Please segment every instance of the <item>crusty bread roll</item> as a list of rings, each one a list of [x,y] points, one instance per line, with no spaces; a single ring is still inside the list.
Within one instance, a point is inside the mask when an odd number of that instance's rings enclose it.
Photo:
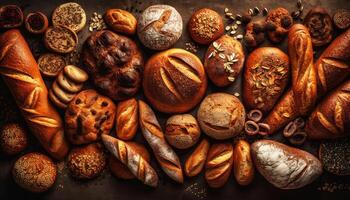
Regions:
[[[141,100],[138,101],[139,107],[139,121],[142,132],[144,137],[152,149],[155,156],[158,162],[161,166],[163,170],[169,177],[178,182],[181,183],[183,182],[183,175],[180,161],[178,157],[174,151],[166,141],[163,132],[155,115],[153,111],[146,103]]]
[[[247,185],[251,183],[254,177],[254,171],[255,173],[253,162],[251,156],[250,144],[244,140],[239,140],[234,144],[233,155],[233,170],[235,178],[238,184],[243,185]]]
[[[307,134],[309,139],[333,139],[350,135],[350,79],[341,85],[328,96],[323,99],[317,106],[308,119],[305,130]]]
[[[289,59],[287,55],[279,49],[274,47],[260,47],[262,48],[255,49],[249,56],[246,62],[245,66],[243,82],[243,91],[242,95],[244,104],[248,110],[257,109],[261,110],[265,114],[272,109],[275,104],[282,94],[288,82],[289,74]]]
[[[305,151],[296,148],[290,147],[281,143],[271,140],[260,140],[255,142],[251,146],[251,150],[253,160],[256,167],[262,176],[268,181],[275,186],[282,189],[295,189],[300,188],[312,182],[319,176],[322,174],[322,166],[320,162],[316,157],[309,153]]]
[[[53,106],[48,102],[48,91],[42,78],[37,64],[25,40],[19,31],[14,29],[6,32],[0,36],[0,73],[5,81],[11,92],[27,123],[29,128],[50,155],[57,159],[63,159],[66,155],[69,148],[64,136],[64,131],[61,118]]]
[[[150,186],[155,188],[158,184],[158,177],[156,173],[149,163],[139,154],[132,148],[126,143],[121,140],[112,137],[107,135],[103,135],[102,140],[105,146],[112,154],[114,156],[120,161],[127,166],[135,177],[136,177],[145,184]]]
[[[350,72],[350,28],[348,30],[336,38],[322,54],[319,58],[315,64],[316,68],[317,92],[317,100],[324,96],[327,92],[331,90],[340,84],[349,76]],[[293,90],[289,90],[281,99],[270,113],[264,120],[264,124],[265,123],[269,124],[270,128],[270,133],[273,133],[280,129],[299,116],[298,108],[295,102],[295,98],[300,98],[294,94]]]
[[[159,111],[167,113],[182,113],[188,111],[198,104],[204,95],[207,87],[207,80],[205,74],[204,68],[199,58],[195,55],[182,49],[171,49],[157,54],[151,57],[146,64],[144,71],[146,75],[143,79],[143,90],[145,95],[152,105]]]
[[[138,104],[135,98],[131,98],[131,99],[120,101],[117,106],[116,117],[116,125],[115,123],[116,129],[116,134],[119,139],[126,140],[131,140],[135,135],[137,131],[138,127],[138,118],[139,120],[138,113]]]
[[[211,146],[209,150],[206,162],[205,170],[205,178],[209,186],[213,188],[219,188],[224,186],[230,176],[233,162],[233,148],[232,144],[228,143],[216,143]]]
[[[185,163],[184,170],[186,175],[190,177],[196,176],[197,175],[201,172],[204,167],[207,157],[208,152],[210,145],[209,141],[207,139],[203,139],[200,143],[192,153],[187,159]]]

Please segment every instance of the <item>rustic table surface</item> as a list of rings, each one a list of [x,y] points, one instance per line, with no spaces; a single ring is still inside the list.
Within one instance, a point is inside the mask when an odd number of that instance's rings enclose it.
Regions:
[[[0,156],[0,199],[48,199],[52,200],[71,199],[116,199],[120,200],[129,199],[176,199],[180,200],[191,199],[197,200],[204,199],[294,199],[300,198],[331,199],[350,199],[350,177],[339,177],[325,173],[314,183],[301,189],[288,191],[275,188],[257,173],[255,178],[251,185],[244,187],[239,186],[231,176],[224,188],[218,189],[212,189],[208,188],[203,177],[203,173],[194,178],[186,178],[184,184],[176,184],[165,175],[152,158],[152,164],[156,169],[160,178],[160,185],[154,189],[143,185],[136,180],[130,181],[125,181],[117,179],[107,170],[99,177],[93,180],[85,182],[77,181],[70,177],[63,162],[58,163],[58,178],[53,188],[42,194],[33,194],[20,189],[13,181],[11,175],[11,168],[17,157],[6,157]],[[290,12],[296,9],[296,0],[178,0],[174,1],[146,0],[125,1],[121,0],[79,0],[78,2],[85,9],[88,20],[94,11],[103,14],[107,8],[122,8],[130,11],[137,16],[147,7],[154,4],[168,4],[176,8],[182,16],[185,26],[194,10],[203,7],[212,8],[224,16],[224,8],[228,7],[234,13],[241,13],[256,6],[270,9],[280,6],[286,7]],[[15,106],[12,98],[4,83],[0,79],[0,125],[10,121],[23,121]],[[66,1],[56,0],[1,0],[0,5],[13,4],[21,5],[25,13],[32,11],[40,11],[45,13],[49,16],[55,7]],[[304,0],[304,15],[312,6],[320,5],[328,9],[331,14],[338,8],[350,8],[350,0]],[[232,93],[241,92],[241,76],[233,85],[227,88],[218,88],[210,84],[207,93],[222,91]],[[45,51],[42,45],[41,38],[26,35],[27,40],[31,46],[36,57]],[[184,25],[184,31],[182,37],[174,47],[185,48],[185,43],[191,41]],[[31,139],[30,146],[25,152],[38,151],[43,151],[33,137]],[[319,144],[307,142],[302,148],[315,154]],[[83,31],[78,34],[81,45],[89,35],[88,26],[86,26]],[[324,192],[319,189],[328,184],[339,186],[334,192]],[[193,148],[186,151],[177,151],[183,163]],[[169,116],[161,113],[156,113],[162,125]],[[206,47],[200,46],[197,55],[203,60]],[[142,48],[146,57],[152,55],[152,51]],[[136,140],[145,144],[140,132],[137,135]],[[277,140],[283,141],[279,133],[271,137]],[[286,42],[278,46],[286,52]],[[143,98],[141,90],[138,98]],[[272,45],[267,42],[262,46]],[[316,55],[323,50],[318,49]],[[196,114],[196,108],[191,113]]]

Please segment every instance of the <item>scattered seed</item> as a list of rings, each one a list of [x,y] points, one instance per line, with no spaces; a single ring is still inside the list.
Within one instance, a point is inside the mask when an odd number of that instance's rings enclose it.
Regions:
[[[235,80],[235,78],[231,76],[229,76],[228,79],[230,82],[234,82]]]
[[[224,10],[225,13],[229,12],[229,10],[230,9],[226,8]]]
[[[219,57],[223,59],[225,59],[225,54],[221,53],[219,53]]]
[[[240,21],[236,21],[236,24],[239,25],[243,22]]]
[[[227,17],[234,16],[232,15],[234,14],[229,12],[225,14]]]
[[[231,26],[226,26],[225,29],[227,31],[229,31],[231,28]]]
[[[232,35],[236,34],[236,32],[238,32],[234,30],[229,33]]]
[[[240,95],[237,91],[236,93],[235,91],[234,96],[239,97]]]
[[[253,9],[249,9],[248,12],[250,15],[254,15],[254,13]]]
[[[241,33],[239,36],[238,34],[236,38],[239,39],[243,39],[243,35]]]
[[[235,25],[232,25],[232,29],[234,30],[238,29],[238,28],[237,24],[233,24]]]
[[[240,14],[236,14],[236,18],[237,20],[241,20],[242,18],[242,16]]]

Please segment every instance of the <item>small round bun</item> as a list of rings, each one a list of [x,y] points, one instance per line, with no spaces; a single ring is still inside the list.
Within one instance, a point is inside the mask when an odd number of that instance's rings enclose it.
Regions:
[[[112,173],[112,174],[121,179],[134,179],[136,178],[130,171],[127,166],[126,166],[116,158],[114,156],[110,156],[109,161],[109,166]],[[140,154],[143,159],[148,162],[150,162],[150,155],[147,149],[141,144],[134,142],[126,142],[133,150]]]
[[[191,115],[189,114],[182,114],[180,115],[174,115],[169,118],[166,123],[166,125],[165,136],[168,142],[173,146],[179,149],[186,149],[194,145],[198,140],[200,136],[200,129],[196,119]]]
[[[209,44],[224,34],[224,25],[222,17],[215,11],[207,8],[202,8],[193,13],[193,14],[190,19],[188,24],[188,28],[191,38],[197,43],[206,45]]]
[[[0,131],[0,146],[1,152],[2,152],[7,155],[14,155],[19,153],[23,151],[28,145],[28,141],[27,132],[23,126],[17,123],[10,123],[3,126]]]
[[[138,36],[141,42],[147,47],[154,50],[164,50],[169,48],[175,44],[181,36],[183,27],[182,17],[181,16],[176,9],[171,6],[167,5],[154,5],[145,9],[138,19],[137,30]]]
[[[79,147],[72,149],[68,156],[67,166],[69,170],[71,175],[75,178],[80,179],[92,179],[100,175],[105,167],[106,163],[106,156],[101,145],[97,143],[93,143],[85,146]]]
[[[245,58],[244,52],[241,43],[237,40],[227,35],[222,36],[211,44],[208,49],[205,56],[204,66],[207,74],[209,78],[215,85],[219,87],[223,87],[227,86],[231,84],[235,81],[242,70]],[[216,53],[218,48],[220,49],[221,53]]]
[[[143,90],[145,95],[152,105],[159,111],[167,113],[182,113],[188,111],[198,104],[205,94],[207,86],[207,81],[204,68],[199,58],[195,55],[183,49],[172,49],[158,53],[151,57],[148,61],[145,67],[144,74],[148,74],[143,78]]]
[[[231,138],[239,134],[243,130],[246,116],[244,107],[238,98],[230,94],[224,93],[214,93],[207,96],[202,102],[198,110],[197,117],[200,126],[204,133],[213,138],[218,140]]]
[[[19,186],[29,191],[38,193],[46,191],[51,188],[54,183],[56,179],[57,171],[56,166],[50,158],[42,154],[38,153],[29,153],[19,158],[15,163],[12,170],[13,179]]]

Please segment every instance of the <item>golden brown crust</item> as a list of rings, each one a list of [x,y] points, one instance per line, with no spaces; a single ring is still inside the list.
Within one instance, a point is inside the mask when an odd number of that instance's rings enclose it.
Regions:
[[[69,53],[73,51],[76,47],[78,43],[78,37],[74,31],[66,27],[62,26],[57,26],[53,27],[49,27],[45,32],[44,37],[44,41],[45,47],[51,51],[58,53]]]
[[[91,90],[85,90],[76,95],[73,100],[69,104],[65,113],[65,126],[66,134],[71,143],[76,144],[85,144],[90,143],[96,141],[100,139],[101,135],[106,134],[108,135],[114,124],[115,113],[116,111],[116,107],[112,100],[107,97],[103,96],[99,94],[94,90],[90,89]]]
[[[105,146],[112,154],[115,157],[129,169],[132,174],[145,184],[155,188],[158,184],[158,176],[154,170],[148,162],[138,153],[130,146],[125,142],[107,135],[103,135],[102,140]]]
[[[187,159],[185,163],[184,169],[185,173],[188,177],[192,177],[198,175],[202,170],[204,168],[207,157],[208,152],[210,145],[207,139],[204,138],[201,142]]]
[[[121,9],[108,9],[104,17],[106,22],[111,28],[114,31],[126,34],[130,34],[131,35],[135,34],[136,30],[137,22],[136,18],[129,12]]]
[[[124,164],[115,157],[114,156],[110,156],[109,161],[109,166],[112,173],[117,177],[123,179],[134,179],[136,178],[125,164]],[[149,163],[150,161],[150,155],[147,149],[141,144],[134,142],[127,142],[125,143],[131,147],[136,153],[140,154],[140,155],[145,161]]]
[[[28,32],[35,34],[40,34],[45,32],[48,27],[49,24],[47,16],[41,12],[32,12],[28,14],[27,15],[25,19],[25,27]],[[38,27],[38,25],[39,24],[42,26]]]
[[[207,158],[206,162],[205,171],[205,178],[209,186],[213,188],[219,188],[224,186],[230,176],[233,162],[233,149],[232,144],[228,143],[217,143],[219,144],[214,144],[210,147]]]
[[[237,182],[241,185],[247,185],[251,183],[254,177],[254,167],[251,156],[250,151],[250,144],[247,142],[243,140],[238,140],[234,146],[233,153],[233,165],[234,175]]]
[[[39,70],[36,62],[25,40],[18,30],[10,30],[1,35],[0,40],[0,73],[5,81],[15,99],[30,130],[37,138],[42,145],[51,155],[57,159],[63,159],[67,153],[69,147],[65,140],[62,122],[60,117],[52,105],[48,102],[48,92]]]
[[[309,118],[306,125],[306,131],[310,139],[333,139],[347,136],[350,132],[350,115],[349,117],[350,109],[350,82],[349,80],[341,85],[328,96],[323,99],[317,106]]]
[[[135,98],[125,100],[118,103],[116,115],[116,131],[117,137],[123,140],[131,140],[135,135],[137,131],[138,127],[138,104]]]
[[[289,59],[287,55],[283,52],[277,48],[271,47],[261,47],[253,51],[249,56],[245,65],[246,65],[244,73],[243,86],[243,94],[242,94],[245,106],[246,106],[247,110],[258,109],[265,113],[266,113],[272,109],[276,102],[282,94],[288,82],[289,74]]]
[[[295,103],[298,108],[298,113],[301,115],[305,115],[309,113],[316,103],[317,92],[316,68],[313,62],[313,51],[311,37],[306,27],[300,24],[295,24],[297,25],[293,25],[289,32],[288,39],[288,50],[290,58],[291,65],[292,83],[292,88],[295,98],[294,99]]]
[[[227,35],[223,35],[218,39],[216,40],[209,46],[205,56],[204,65],[207,74],[210,79],[216,86],[223,87],[232,84],[240,73],[243,67],[245,59],[243,48],[240,42]]]
[[[197,121],[192,115],[188,114],[183,114],[179,115],[174,115],[169,118],[166,123],[165,132],[165,137],[170,144],[175,147],[179,149],[186,149],[194,145],[198,140],[200,136],[201,132],[198,124]]]
[[[316,68],[317,90],[317,99],[319,99],[325,95],[326,93],[340,84],[349,76],[350,72],[350,29],[345,32],[336,38],[329,46],[321,55],[315,64]],[[299,116],[298,113],[298,108],[295,103],[293,91],[289,90],[281,99],[270,113],[264,120],[264,123],[270,124],[270,133],[273,133],[280,129]]]
[[[188,28],[190,35],[195,42],[202,44],[209,44],[224,34],[224,24],[221,16],[215,11],[208,8],[202,8],[193,13],[188,23]]]
[[[198,104],[204,95],[207,87],[207,82],[205,72],[202,64],[199,58],[195,55],[182,49],[169,49],[171,50],[164,51],[153,56],[149,59],[145,67],[144,74],[148,74],[143,78],[143,90],[145,95],[152,105],[159,111],[167,113],[182,113],[188,111]]]
[[[158,162],[161,166],[163,170],[169,177],[178,182],[181,183],[183,182],[183,175],[180,161],[178,157],[174,151],[166,141],[164,137],[164,134],[155,115],[153,111],[146,103],[141,100],[138,101],[139,107],[139,120],[141,129],[144,137],[152,149],[155,156]]]
[[[84,146],[80,147],[76,147],[71,150],[68,156],[67,165],[67,167],[74,178],[81,179],[91,179],[96,177],[100,175],[104,169],[106,164],[106,156],[103,150],[102,144],[95,143]]]
[[[31,192],[39,193],[46,191],[52,187],[56,179],[57,171],[56,166],[48,156],[38,153],[29,153],[19,158],[15,163],[12,170],[12,175],[15,182],[21,187]]]
[[[197,118],[200,126],[204,133],[213,138],[219,140],[228,139],[233,137],[239,134],[243,130],[246,116],[245,110],[243,105],[238,98],[230,94],[226,93],[213,93],[205,97],[200,106],[197,113]]]

